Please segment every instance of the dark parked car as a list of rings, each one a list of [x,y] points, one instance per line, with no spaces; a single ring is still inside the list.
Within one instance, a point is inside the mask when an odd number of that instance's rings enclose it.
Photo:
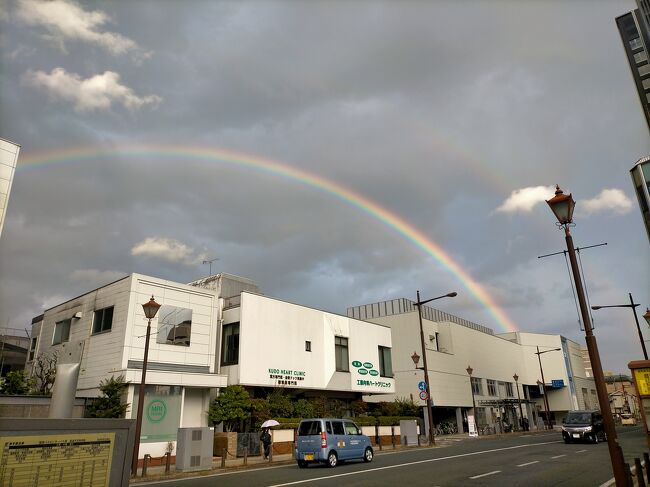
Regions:
[[[573,441],[589,441],[595,443],[602,441],[606,441],[607,437],[604,428],[602,414],[598,411],[584,411],[578,410],[569,412],[563,422],[562,427],[562,435],[565,443],[569,443]]]

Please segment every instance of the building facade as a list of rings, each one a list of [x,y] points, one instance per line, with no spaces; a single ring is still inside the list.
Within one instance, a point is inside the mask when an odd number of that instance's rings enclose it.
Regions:
[[[20,146],[7,140],[0,138],[0,234],[1,236],[6,215],[9,197],[15,173],[18,157],[20,150]]]
[[[650,31],[647,27],[646,20],[640,9],[636,9],[616,18],[616,22],[627,58],[645,118],[649,129],[650,129],[650,62],[649,58],[650,50]],[[643,10],[646,15],[648,10]]]
[[[643,221],[649,241],[650,241],[650,156],[639,159],[639,160],[630,171]]]
[[[542,391],[548,395],[549,416],[552,423],[559,423],[568,411],[592,406],[596,393],[594,382],[586,376],[579,345],[561,336],[518,332],[498,335],[488,328],[427,306],[422,306],[422,319],[433,409],[433,423],[452,423],[460,431],[466,428],[467,416],[476,405],[475,416],[478,427],[503,428],[505,424],[519,426],[524,417],[532,428],[541,427],[546,414]],[[412,355],[422,355],[418,310],[413,301],[402,298],[393,300],[348,308],[348,316],[388,326],[393,330],[392,358],[396,384],[396,392],[388,398],[365,397],[367,401],[391,400],[397,397],[410,398],[424,408],[427,402],[420,395],[424,374],[414,363]],[[539,359],[542,363],[546,387],[542,389]],[[537,347],[543,352],[538,360]],[[558,348],[557,352],[544,353]]]

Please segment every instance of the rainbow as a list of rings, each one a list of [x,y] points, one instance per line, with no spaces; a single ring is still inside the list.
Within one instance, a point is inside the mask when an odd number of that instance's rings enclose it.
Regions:
[[[231,165],[277,176],[305,185],[332,196],[364,212],[394,231],[432,257],[461,282],[464,287],[488,312],[505,332],[518,331],[518,327],[505,313],[488,293],[447,253],[437,244],[401,217],[367,198],[338,183],[312,173],[281,163],[257,156],[218,148],[159,144],[145,145],[124,145],[103,148],[91,147],[79,147],[63,150],[30,154],[19,159],[17,171],[21,173],[37,168],[107,156],[141,157],[146,156],[154,156],[160,158],[183,158]]]

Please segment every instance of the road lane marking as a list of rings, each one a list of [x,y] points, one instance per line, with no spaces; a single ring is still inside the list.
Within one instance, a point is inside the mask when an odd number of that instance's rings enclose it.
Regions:
[[[588,451],[588,450],[585,449],[583,450],[576,451],[576,453],[580,453]]]
[[[565,454],[561,454],[563,455],[559,455],[551,457],[551,459],[555,459],[559,458],[564,457],[567,455]]]
[[[377,472],[383,470],[412,466],[413,465],[428,463],[460,458],[516,449],[560,443],[562,441],[550,441],[548,442],[534,443],[494,449],[455,455],[411,462],[395,465],[374,468],[370,468],[354,472],[350,472],[342,474],[332,475],[308,479],[285,483],[271,485],[267,487],[281,487],[327,480],[339,477],[344,477]]]
[[[502,471],[494,471],[470,477],[468,478],[470,479],[476,479],[500,473]]]
[[[539,461],[533,461],[526,463],[517,465],[517,467],[522,467],[530,465],[537,463],[539,463]]]

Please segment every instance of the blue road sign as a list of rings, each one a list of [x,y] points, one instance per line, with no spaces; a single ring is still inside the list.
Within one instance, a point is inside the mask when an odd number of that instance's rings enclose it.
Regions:
[[[421,380],[418,384],[418,389],[421,391],[426,391],[427,389],[427,387],[426,382],[422,381]]]
[[[553,388],[560,388],[564,387],[564,383],[563,379],[559,379],[557,380],[552,380],[552,382],[551,384]]]

